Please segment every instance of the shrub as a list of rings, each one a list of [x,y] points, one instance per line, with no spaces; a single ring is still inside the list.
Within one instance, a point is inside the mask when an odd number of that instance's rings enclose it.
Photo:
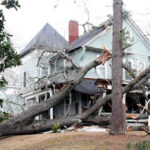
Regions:
[[[126,148],[129,150],[131,149],[131,143],[129,141],[126,145]]]
[[[60,128],[60,124],[58,123],[57,123],[53,125],[52,130],[53,133],[57,133],[59,128]]]

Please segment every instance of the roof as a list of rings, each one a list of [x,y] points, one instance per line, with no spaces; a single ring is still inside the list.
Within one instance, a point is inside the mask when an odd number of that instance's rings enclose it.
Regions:
[[[93,39],[95,37],[101,32],[105,29],[106,26],[110,26],[114,23],[113,22],[112,20],[107,20],[107,21],[103,23],[98,27],[97,27],[90,31],[82,35],[69,46],[69,48],[68,52],[70,52],[83,46],[87,44],[86,43]],[[149,40],[144,34],[141,30],[131,18],[129,17],[127,20],[135,29],[139,35],[143,38],[145,43],[150,47],[150,42]]]
[[[89,80],[83,79],[81,82],[81,83],[74,87],[74,90],[82,93],[96,95],[94,94],[101,93],[105,90],[102,88],[98,88],[97,83],[96,85],[96,80]]]
[[[40,47],[51,48],[59,50],[60,49],[67,47],[68,43],[52,26],[47,23],[39,32],[26,46],[21,52],[20,54],[21,56],[22,57],[31,51],[35,48]]]
[[[69,51],[68,49],[69,52],[75,49],[77,49],[81,47],[96,36],[105,29],[105,26],[101,26],[103,27],[96,28],[82,35],[69,46]]]

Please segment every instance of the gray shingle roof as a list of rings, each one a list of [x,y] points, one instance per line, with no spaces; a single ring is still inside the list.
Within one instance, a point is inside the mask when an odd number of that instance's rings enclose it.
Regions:
[[[47,23],[40,31],[26,46],[21,52],[20,55],[23,56],[27,54],[29,52],[35,47],[41,47],[50,48],[54,48],[58,50],[63,48],[67,47],[68,43],[52,26]]]
[[[81,47],[96,36],[97,35],[105,29],[105,28],[103,25],[102,27],[94,29],[82,35],[69,46],[69,52],[73,50]]]

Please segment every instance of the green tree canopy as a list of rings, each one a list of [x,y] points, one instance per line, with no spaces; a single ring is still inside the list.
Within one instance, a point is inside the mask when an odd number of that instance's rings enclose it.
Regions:
[[[9,68],[14,67],[21,64],[20,58],[16,51],[15,51],[11,42],[11,39],[10,39],[12,35],[11,35],[5,31],[5,26],[4,28],[5,23],[5,19],[4,14],[2,9],[0,9],[0,73],[4,72],[5,69]],[[17,0],[3,0],[0,4],[1,7],[2,5],[8,9],[13,8],[17,10],[20,6]],[[4,78],[3,76],[0,80],[0,87],[4,86],[7,83],[5,79]]]
[[[20,58],[19,56],[13,47],[12,42],[11,44],[11,39],[10,39],[12,35],[11,35],[5,31],[5,19],[4,14],[2,9],[0,9],[0,74],[5,71],[5,69],[9,68],[14,67],[21,64]],[[1,7],[2,5],[8,9],[13,8],[17,10],[20,6],[17,0],[3,0],[0,4]],[[6,119],[8,119],[8,113],[4,112],[0,110],[0,122]],[[1,76],[0,81],[0,88],[4,86],[7,82],[3,76]],[[0,99],[0,107],[2,107],[3,99]]]

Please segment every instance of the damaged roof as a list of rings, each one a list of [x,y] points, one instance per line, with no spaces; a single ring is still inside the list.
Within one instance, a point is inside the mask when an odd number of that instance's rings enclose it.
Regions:
[[[74,90],[85,94],[90,94],[94,95],[98,93],[103,93],[104,92],[104,88],[98,88],[96,81],[97,80],[89,80],[83,79],[81,82],[81,83],[74,87]]]
[[[105,30],[107,26],[111,26],[112,25],[112,21],[110,20],[108,20],[106,21],[99,26],[97,27],[91,28],[93,29],[87,32],[82,35],[72,43],[70,44],[68,52],[72,51],[73,50],[77,49],[81,47],[91,40],[99,34],[104,30]]]
[[[35,48],[39,47],[52,48],[57,50],[67,47],[68,43],[52,26],[47,23],[39,32],[26,46],[21,52],[20,55],[21,57],[25,55]]]
[[[77,49],[81,47],[96,36],[105,29],[105,26],[102,26],[102,27],[94,29],[82,35],[77,39],[69,46],[69,51],[68,49],[69,52],[75,49]]]

